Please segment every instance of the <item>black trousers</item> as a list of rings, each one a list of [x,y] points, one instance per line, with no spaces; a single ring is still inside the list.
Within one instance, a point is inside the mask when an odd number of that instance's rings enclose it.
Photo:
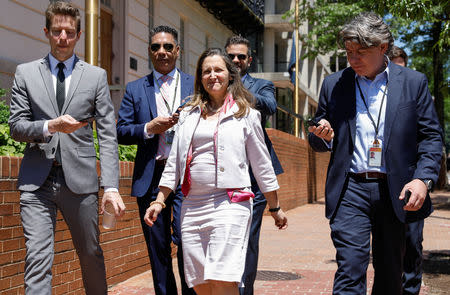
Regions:
[[[166,208],[162,210],[156,221],[152,227],[148,226],[144,220],[145,213],[151,202],[155,200],[159,190],[158,186],[164,166],[156,166],[151,185],[146,195],[142,197],[138,197],[137,200],[143,232],[147,246],[150,261],[155,292],[158,295],[177,295],[177,288],[172,266],[171,245],[172,240],[178,246],[177,253],[178,268],[182,287],[182,295],[189,295],[195,294],[194,290],[189,288],[185,282],[180,225],[180,213],[183,196],[179,185],[175,193],[171,193],[166,202]]]

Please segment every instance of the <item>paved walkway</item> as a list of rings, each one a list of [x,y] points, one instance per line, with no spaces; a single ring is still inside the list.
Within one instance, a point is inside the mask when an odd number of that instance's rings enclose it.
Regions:
[[[336,268],[334,248],[330,238],[330,231],[327,220],[324,216],[324,204],[322,200],[314,204],[310,204],[296,208],[287,212],[289,223],[288,230],[280,231],[276,229],[270,216],[264,216],[260,244],[259,275],[255,284],[255,294],[280,294],[331,294],[333,278]],[[433,194],[433,202],[438,204],[432,216],[426,219],[424,234],[424,255],[431,255],[442,252],[447,253],[450,249],[450,192]],[[116,295],[128,295],[132,294],[145,295],[154,294],[151,273],[147,271],[111,288],[109,294]],[[297,274],[301,278],[294,280],[273,280],[279,275],[283,275],[287,273]],[[370,265],[368,272],[368,295],[373,283],[373,270]],[[420,295],[431,295],[430,286],[423,285]]]

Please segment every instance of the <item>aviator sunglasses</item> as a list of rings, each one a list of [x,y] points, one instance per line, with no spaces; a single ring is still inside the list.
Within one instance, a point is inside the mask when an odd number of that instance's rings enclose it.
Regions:
[[[153,53],[154,52],[158,51],[161,47],[161,45],[163,46],[164,50],[168,52],[172,52],[174,48],[174,45],[170,43],[158,44],[160,43],[154,43],[150,45],[150,48]]]
[[[245,60],[247,57],[247,55],[243,54],[236,54],[238,55],[232,54],[228,54],[228,55],[231,60],[235,60],[233,59],[237,56],[238,59],[241,60]]]

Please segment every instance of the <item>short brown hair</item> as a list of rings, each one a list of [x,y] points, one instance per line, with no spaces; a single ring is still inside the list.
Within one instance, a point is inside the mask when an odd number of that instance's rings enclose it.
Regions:
[[[69,16],[73,17],[76,21],[77,31],[77,33],[79,33],[81,29],[81,19],[80,14],[78,8],[75,7],[70,3],[63,1],[55,1],[50,4],[47,9],[45,13],[46,19],[46,27],[49,31],[52,24],[53,17],[56,15],[62,15]]]
[[[396,46],[393,46],[391,53],[389,56],[389,57],[391,60],[398,57],[404,58],[403,59],[405,63],[405,67],[407,65],[408,57],[408,56],[404,50],[403,49]]]

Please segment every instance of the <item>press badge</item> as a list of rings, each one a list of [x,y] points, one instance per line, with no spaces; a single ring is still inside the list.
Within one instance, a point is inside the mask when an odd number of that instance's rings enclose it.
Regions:
[[[368,166],[375,167],[381,167],[382,150],[382,146],[380,141],[378,140],[376,140],[369,145],[368,158]]]
[[[170,130],[165,132],[165,142],[168,144],[172,144],[175,132],[174,130]]]

